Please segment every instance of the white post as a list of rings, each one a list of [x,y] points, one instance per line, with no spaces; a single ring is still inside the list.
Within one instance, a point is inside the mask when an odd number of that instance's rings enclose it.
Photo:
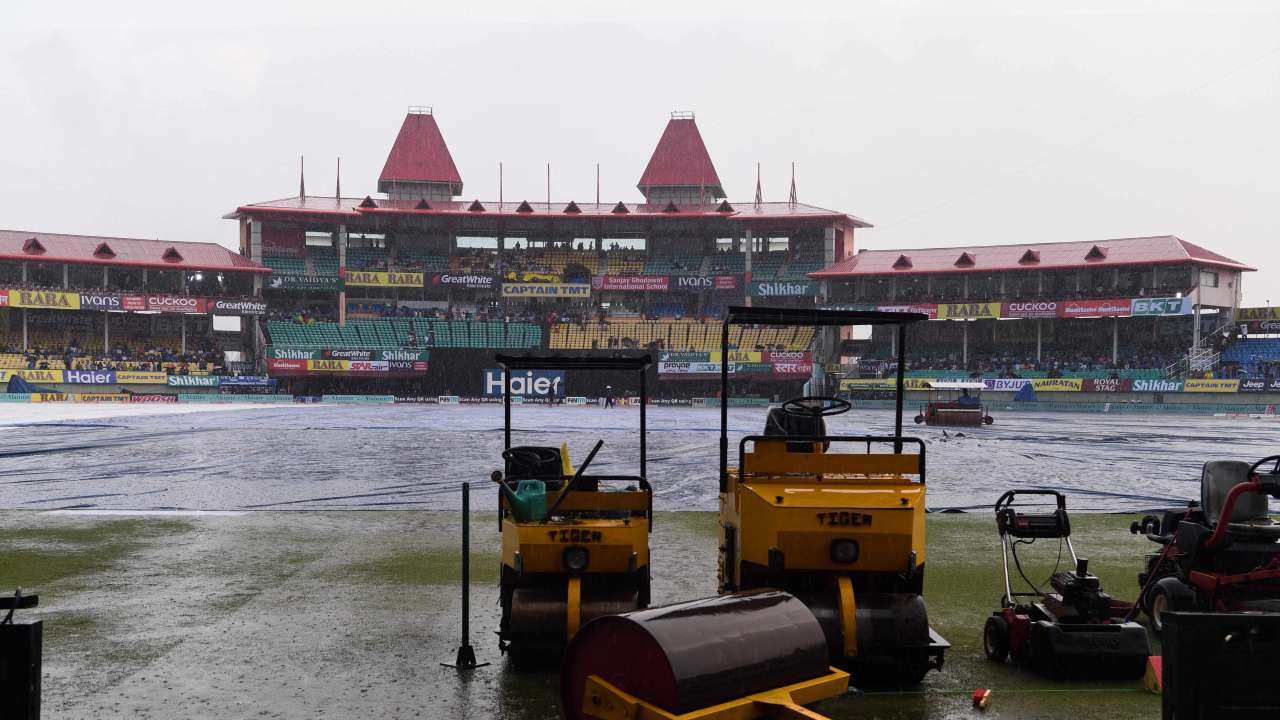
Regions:
[[[65,289],[69,288],[69,265],[64,263],[63,266],[63,277],[62,281],[64,290]]]
[[[1117,364],[1118,360],[1118,324],[1119,318],[1114,316],[1113,321],[1113,337],[1112,360],[1113,365]]]
[[[1036,318],[1036,359],[1038,363],[1042,361],[1042,320]]]
[[[108,267],[104,265],[102,275],[102,288],[105,289],[108,287]]]
[[[1198,348],[1201,340],[1201,307],[1199,303],[1194,306],[1193,317],[1193,339],[1192,348]]]
[[[103,335],[104,345],[103,350],[104,354],[108,354],[110,350],[109,325],[109,313],[104,311],[103,314],[104,325],[103,330]]]
[[[344,327],[346,320],[346,294],[345,287],[347,244],[347,227],[343,224],[338,226],[334,237],[337,253],[339,272],[339,277],[343,279],[338,296],[338,318],[340,327]],[[456,250],[456,235],[451,243]]]
[[[25,351],[29,349],[28,336],[28,310],[24,307],[22,310],[22,342],[23,350]],[[25,270],[26,266],[24,262],[23,267],[25,277]]]
[[[185,318],[185,314],[180,316],[181,338],[181,353],[185,354],[187,350],[187,336]]]
[[[968,325],[966,320],[961,320],[962,326],[962,363],[967,370],[967,346],[968,334],[967,329]]]

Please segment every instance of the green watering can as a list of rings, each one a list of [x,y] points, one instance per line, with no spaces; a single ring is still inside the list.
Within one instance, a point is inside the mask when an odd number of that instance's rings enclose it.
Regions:
[[[532,520],[542,520],[547,514],[546,486],[542,480],[532,479],[524,479],[518,481],[514,490],[505,482],[500,481],[500,473],[495,473],[500,488],[511,509],[517,522],[526,522]]]

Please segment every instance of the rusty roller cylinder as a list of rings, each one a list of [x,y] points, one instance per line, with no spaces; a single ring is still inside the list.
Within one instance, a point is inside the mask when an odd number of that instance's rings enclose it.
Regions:
[[[900,593],[865,593],[857,596],[855,613],[856,659],[868,662],[899,658],[913,650],[929,645],[930,637],[926,605],[919,595]],[[834,591],[799,595],[817,619],[824,631],[833,664],[846,664],[838,594]]]
[[[568,648],[561,674],[561,698],[564,715],[571,720],[585,720],[582,707],[587,678],[594,674],[621,690],[672,713],[682,713],[828,674],[826,641],[821,627],[803,602],[780,590],[760,589],[596,619],[582,628]]]
[[[564,643],[567,633],[567,603],[564,589],[523,588],[513,591],[510,619],[511,634],[516,637],[535,642]],[[614,589],[586,592],[582,595],[579,625],[583,624],[597,617],[634,611],[640,606],[636,590]]]

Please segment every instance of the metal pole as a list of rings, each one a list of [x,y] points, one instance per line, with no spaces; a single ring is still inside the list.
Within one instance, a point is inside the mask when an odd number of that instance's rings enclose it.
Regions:
[[[647,393],[647,366],[643,366],[640,371],[640,437],[639,441],[640,445],[640,476],[647,479],[646,415]]]
[[[727,361],[728,349],[729,327],[731,320],[731,314],[726,313],[726,317],[722,325],[721,351],[721,381],[720,414],[721,432],[719,448],[720,454],[720,493],[728,492],[727,458],[728,454],[727,420],[728,416],[727,408],[728,398],[728,365]]]
[[[1113,337],[1112,360],[1113,365],[1117,364],[1118,358],[1118,316],[1113,319]]]
[[[459,670],[467,670],[486,665],[477,663],[473,647],[469,644],[469,482],[463,482],[462,486],[461,569],[461,642],[457,652],[455,662],[451,666],[447,663],[441,663]]]
[[[896,396],[895,441],[894,450],[895,454],[902,454],[902,418],[904,399],[905,353],[905,336],[906,324],[900,324],[897,330],[897,340],[898,358],[896,380],[897,391]]]

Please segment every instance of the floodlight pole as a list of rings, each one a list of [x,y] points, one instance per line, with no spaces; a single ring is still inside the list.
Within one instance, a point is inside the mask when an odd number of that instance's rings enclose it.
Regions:
[[[897,325],[897,348],[896,399],[895,436],[894,450],[895,454],[901,454],[903,445],[901,440],[902,435],[904,395],[905,357],[905,341],[906,325],[905,323]]]
[[[721,348],[721,370],[720,417],[721,433],[719,442],[720,466],[720,493],[728,492],[727,458],[728,454],[728,445],[727,428],[728,414],[727,410],[729,389],[728,376],[728,361],[729,327],[732,320],[732,313],[727,311],[722,327]]]

